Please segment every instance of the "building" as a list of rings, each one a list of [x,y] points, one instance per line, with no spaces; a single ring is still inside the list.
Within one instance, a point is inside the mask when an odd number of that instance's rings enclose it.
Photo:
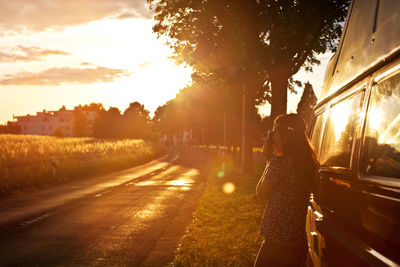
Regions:
[[[70,137],[74,136],[74,123],[75,121],[74,110],[68,110],[64,107],[57,111],[48,111],[44,110],[41,112],[37,112],[36,115],[14,116],[13,119],[17,120],[12,123],[18,125],[19,125],[21,129],[21,134],[38,135],[45,135],[50,136],[55,134]],[[93,124],[93,122],[96,116],[97,111],[83,111],[83,115],[84,114],[89,124]]]

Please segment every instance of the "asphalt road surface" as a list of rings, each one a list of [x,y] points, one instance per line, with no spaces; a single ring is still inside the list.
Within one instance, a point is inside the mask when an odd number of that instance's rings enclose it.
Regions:
[[[194,165],[187,160],[183,160],[184,156],[174,154],[128,170],[104,176],[66,184],[43,191],[0,199],[0,266],[162,266],[173,260],[173,253],[186,227],[192,221],[192,214],[202,189],[203,185],[198,165]],[[196,162],[203,162],[197,158]]]

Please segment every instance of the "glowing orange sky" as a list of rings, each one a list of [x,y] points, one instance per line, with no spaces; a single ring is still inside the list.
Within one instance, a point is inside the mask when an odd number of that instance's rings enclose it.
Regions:
[[[162,39],[157,39],[151,30],[153,24],[151,12],[147,8],[145,0],[71,0],[67,1],[59,0],[24,0],[16,1],[0,0],[1,15],[0,23],[0,124],[12,119],[12,115],[34,114],[38,111],[59,109],[63,105],[70,109],[79,104],[85,104],[93,102],[101,102],[105,107],[116,106],[122,111],[132,102],[138,101],[152,112],[160,105],[175,97],[176,93],[190,81],[191,69],[176,65],[169,59],[171,52]],[[321,85],[327,59],[312,75],[301,72],[296,77],[303,81],[311,80],[317,92]],[[301,92],[297,95],[289,95],[289,111],[295,111]],[[268,113],[269,105],[260,110],[264,113]]]

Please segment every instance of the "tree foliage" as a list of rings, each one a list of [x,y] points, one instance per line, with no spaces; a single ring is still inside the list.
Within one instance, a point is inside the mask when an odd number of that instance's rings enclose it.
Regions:
[[[145,109],[144,105],[137,102],[132,102],[129,106],[124,112],[123,116],[122,133],[124,137],[137,138],[144,138],[148,137],[149,132],[150,128],[150,120],[149,111]]]
[[[161,134],[165,134],[170,137],[174,135],[179,138],[184,130],[191,130],[193,142],[197,144],[209,145],[211,144],[220,145],[224,144],[224,124],[226,129],[225,144],[229,146],[237,146],[241,144],[241,110],[236,108],[235,105],[241,105],[241,99],[239,95],[235,104],[227,100],[223,90],[213,90],[216,81],[195,77],[193,84],[180,90],[175,99],[170,100],[164,105],[157,108],[153,121],[154,129]],[[256,131],[258,136],[261,127],[259,114],[254,119],[255,123],[252,127],[251,131]]]
[[[21,128],[18,124],[9,121],[6,125],[0,125],[0,134],[20,134],[21,132]]]
[[[150,137],[150,122],[149,111],[145,109],[144,105],[143,105],[138,102],[132,102],[126,110],[121,115],[121,111],[115,107],[111,107],[107,110],[100,104],[93,103],[85,106],[79,106],[75,108],[75,127],[74,131],[77,133],[85,132],[89,129],[92,132],[84,136],[91,136],[105,138],[134,138],[145,139]],[[93,123],[93,125],[88,125],[89,121],[83,113],[87,111],[96,112],[97,114]]]
[[[79,105],[75,107],[74,108],[74,127],[73,125],[74,136],[84,137],[93,136],[94,126],[94,121],[92,121],[89,117],[88,119],[88,114],[93,113],[98,114],[105,110],[102,104],[100,103],[89,103],[91,104],[83,105]]]
[[[256,123],[256,105],[270,101],[272,119],[287,111],[287,89],[295,92],[294,85],[301,85],[301,81],[295,81],[292,77],[303,65],[307,71],[311,71],[313,64],[320,64],[315,55],[324,52],[328,49],[334,49],[341,32],[340,22],[344,20],[350,0],[321,0],[317,2],[310,0],[194,0],[146,0],[154,10],[156,23],[152,30],[160,36],[165,36],[174,52],[174,58],[177,63],[184,63],[192,67],[197,77],[206,77],[223,85],[212,89],[224,92],[226,103],[236,103],[243,91],[246,105],[244,116],[246,125],[244,134],[246,137],[243,149],[245,150],[245,169],[250,169],[252,150],[252,144],[255,138],[254,132],[250,130]],[[235,105],[239,111],[241,105]]]
[[[241,84],[246,84],[249,104],[260,104],[266,100],[272,103],[272,118],[281,113],[286,113],[287,89],[294,91],[294,84],[300,85],[300,81],[295,81],[292,77],[302,67],[311,72],[313,64],[319,64],[316,54],[336,49],[336,43],[341,33],[341,23],[346,15],[349,0],[321,0],[317,2],[310,0],[268,0],[264,1],[250,0],[200,0],[196,1],[178,0],[173,1],[165,0],[146,0],[154,10],[156,23],[153,28],[154,33],[168,37],[169,44],[174,51],[175,60],[179,63],[183,62],[193,67],[195,71],[201,75],[211,75],[228,83],[227,88],[233,90],[241,90]]]
[[[94,123],[93,135],[96,137],[107,138],[119,138],[123,137],[121,129],[122,123],[122,117],[121,113],[119,109],[115,107],[111,107],[107,110],[103,110],[98,113],[96,119]]]
[[[54,136],[59,137],[64,137],[64,130],[60,127],[59,127],[55,130],[54,135]]]
[[[80,110],[79,109],[75,109],[74,112],[74,121],[73,132],[74,136],[79,137],[89,136],[90,135],[89,128],[89,122],[84,113]]]

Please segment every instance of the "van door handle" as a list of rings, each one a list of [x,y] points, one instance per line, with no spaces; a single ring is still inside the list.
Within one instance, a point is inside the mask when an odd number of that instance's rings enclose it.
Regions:
[[[323,214],[322,214],[316,210],[313,211],[313,216],[315,224],[317,231],[318,229],[318,232],[321,227],[323,223],[324,218]]]

